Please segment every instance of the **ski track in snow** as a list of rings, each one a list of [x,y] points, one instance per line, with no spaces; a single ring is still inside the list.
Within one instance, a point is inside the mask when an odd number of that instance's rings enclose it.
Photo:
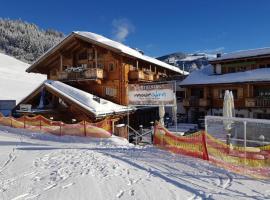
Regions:
[[[264,199],[270,197],[270,190],[260,191],[256,187],[252,181],[245,177],[242,177],[217,168],[203,161],[179,155],[172,154],[149,146],[143,147],[108,145],[105,143],[84,144],[74,143],[67,144],[59,142],[45,142],[47,146],[32,145],[32,146],[23,145],[12,147],[12,145],[7,158],[1,167],[0,180],[0,199],[6,200],[37,199],[49,199],[49,194],[62,193],[65,191],[74,191],[79,185],[81,179],[93,180],[102,187],[104,183],[113,183],[117,180],[110,196],[111,199],[152,199],[152,195],[156,195],[154,199],[188,199],[192,200],[205,199],[231,199],[235,197],[239,199]],[[28,167],[19,172],[13,171],[30,153],[32,156],[30,160],[26,159]],[[244,192],[234,187],[244,188],[244,183],[250,183],[253,188]],[[45,141],[39,140],[35,140],[24,137],[22,140],[32,143],[40,144]],[[268,182],[262,182],[261,185],[270,186]]]
[[[16,159],[16,157],[14,151],[15,151],[13,147],[13,149],[12,152],[9,153],[8,158],[1,168],[0,169],[0,175],[8,165]]]

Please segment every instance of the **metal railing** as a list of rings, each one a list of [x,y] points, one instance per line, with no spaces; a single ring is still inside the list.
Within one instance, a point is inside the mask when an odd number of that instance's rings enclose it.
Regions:
[[[139,126],[139,130],[135,130],[135,129],[128,125],[127,124],[128,130],[128,138],[131,139],[132,134],[135,138],[135,144],[137,145],[139,144],[139,140],[141,141],[144,136],[150,135],[151,137],[151,143],[153,143],[154,125],[153,127],[152,125],[150,130],[145,129],[144,130],[142,125]]]

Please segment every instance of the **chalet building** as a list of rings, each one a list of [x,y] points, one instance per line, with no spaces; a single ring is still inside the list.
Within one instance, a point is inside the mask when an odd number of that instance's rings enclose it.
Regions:
[[[248,50],[225,54],[218,54],[217,58],[210,60],[210,65],[206,66],[201,70],[191,73],[180,85],[185,88],[185,97],[183,103],[187,115],[188,121],[195,122],[207,115],[222,115],[223,99],[225,90],[230,90],[234,93],[236,117],[240,117],[266,119],[270,119],[270,48],[263,48],[261,49]]]
[[[110,115],[124,115],[132,109],[128,105],[127,92],[128,84],[157,82],[176,79],[181,80],[186,73],[178,68],[165,63],[153,58],[149,57],[138,51],[122,44],[91,32],[73,32],[52,48],[42,56],[27,69],[26,72],[38,73],[47,75],[48,81],[43,84],[21,102],[15,109],[15,113],[20,114],[20,105],[31,104],[31,109],[23,112],[29,114],[38,113],[47,116],[52,116],[59,120],[75,118],[78,120],[85,120],[92,121]]]

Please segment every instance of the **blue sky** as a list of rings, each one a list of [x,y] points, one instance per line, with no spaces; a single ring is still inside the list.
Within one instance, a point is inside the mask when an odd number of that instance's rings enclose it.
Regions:
[[[1,0],[0,4],[1,8],[0,17],[4,18],[19,19],[34,23],[44,29],[51,28],[64,32],[66,34],[74,30],[81,30],[94,32],[120,41],[132,47],[136,47],[142,49],[147,54],[154,56],[160,56],[168,53],[180,51],[187,52],[217,52],[215,51],[227,52],[244,49],[257,48],[270,46],[270,0],[178,0],[156,1],[138,0],[134,1],[130,0],[108,0],[82,1],[68,0],[64,1],[50,0],[43,1],[33,0],[18,1],[8,0]]]

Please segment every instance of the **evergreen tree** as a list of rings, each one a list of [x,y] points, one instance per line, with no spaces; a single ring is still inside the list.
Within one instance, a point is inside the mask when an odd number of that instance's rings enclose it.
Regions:
[[[21,20],[13,20],[0,18],[0,52],[10,55],[25,62],[31,63],[37,59],[37,58],[43,54],[50,48],[54,45],[58,43],[64,36],[64,34],[55,30],[51,29],[43,30],[34,24],[29,23]]]

